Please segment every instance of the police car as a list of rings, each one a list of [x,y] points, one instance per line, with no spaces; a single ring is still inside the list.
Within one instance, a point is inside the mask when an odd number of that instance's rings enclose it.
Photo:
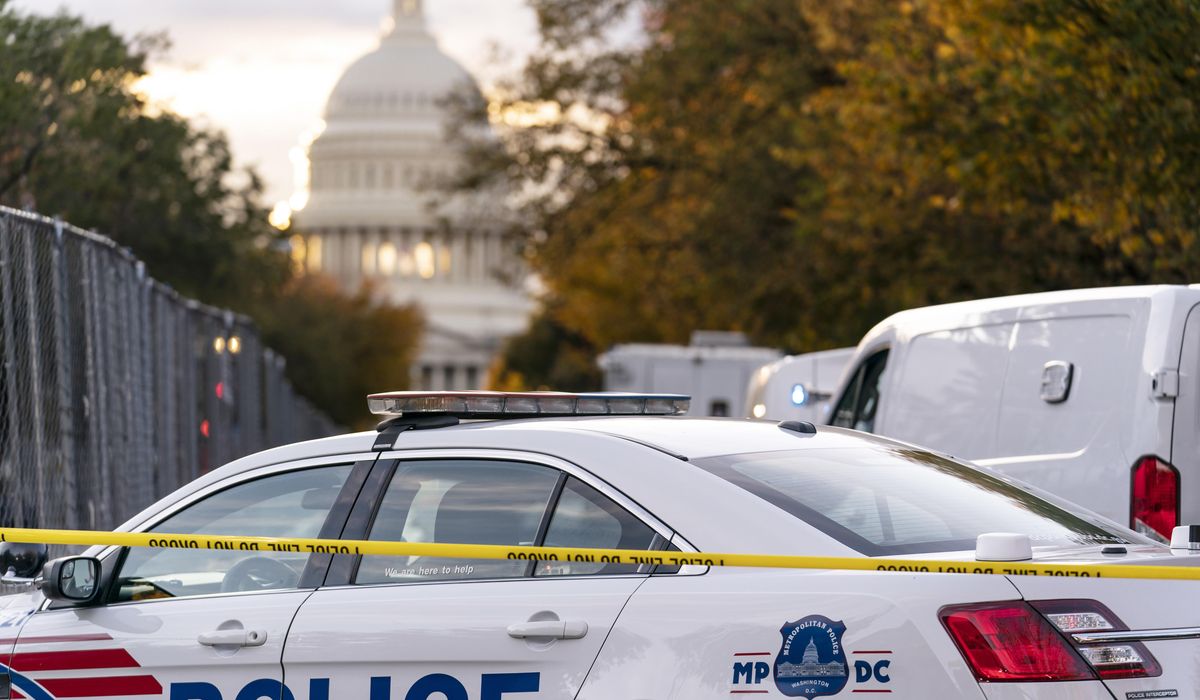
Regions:
[[[165,698],[171,700],[690,700],[748,695],[791,698],[884,696],[900,698],[1196,698],[1200,692],[1200,615],[1196,583],[1182,581],[612,564],[597,562],[483,560],[95,546],[83,556],[52,561],[40,590],[0,599],[0,661],[14,698]],[[202,477],[130,519],[120,530],[366,540],[835,556],[941,559],[971,571],[995,559],[1197,566],[1187,540],[1175,550],[992,473],[889,439],[804,423],[685,418],[685,396],[458,393],[389,393],[371,397],[372,408],[387,418],[377,431],[291,445],[246,457]]]

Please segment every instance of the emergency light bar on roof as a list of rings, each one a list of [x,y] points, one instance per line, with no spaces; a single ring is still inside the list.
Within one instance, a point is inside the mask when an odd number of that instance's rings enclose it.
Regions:
[[[683,415],[689,410],[691,396],[668,394],[642,394],[611,392],[582,393],[538,392],[443,391],[435,392],[406,391],[373,394],[368,396],[368,405],[373,414],[392,417],[428,415],[452,416],[465,419],[476,418],[558,417],[616,415]]]

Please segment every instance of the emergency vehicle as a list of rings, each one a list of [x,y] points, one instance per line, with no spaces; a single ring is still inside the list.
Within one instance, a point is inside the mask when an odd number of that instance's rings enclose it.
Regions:
[[[1064,291],[987,299],[907,310],[883,320],[862,338],[838,392],[830,423],[912,442],[987,466],[1054,493],[1164,542],[1180,523],[1200,521],[1200,286],[1146,286]]]
[[[899,698],[1194,698],[1200,690],[1200,615],[1193,582],[1001,575],[637,565],[568,561],[483,560],[255,551],[95,547],[47,565],[40,589],[0,599],[0,670],[16,697],[196,700],[368,700],[701,699],[748,695],[809,698],[878,694]],[[386,418],[376,431],[289,445],[237,460],[176,491],[119,528],[181,538],[194,534],[713,552],[939,559],[966,572],[1053,562],[1197,566],[1200,532],[1183,529],[1174,549],[985,470],[885,438],[805,423],[683,417],[688,401],[680,396],[589,394],[401,393],[372,396],[371,405]]]

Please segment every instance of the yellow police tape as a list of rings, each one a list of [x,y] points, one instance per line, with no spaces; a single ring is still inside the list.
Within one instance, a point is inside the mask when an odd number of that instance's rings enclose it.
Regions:
[[[1182,580],[1200,581],[1200,566],[1049,564],[1026,562],[992,562],[854,557],[830,557],[725,553],[726,554],[556,547],[513,546],[234,536],[7,528],[0,528],[0,542],[138,547],[395,556],[413,556],[441,558],[557,561],[561,562],[675,566],[705,566],[998,575],[1029,575],[1097,578]]]

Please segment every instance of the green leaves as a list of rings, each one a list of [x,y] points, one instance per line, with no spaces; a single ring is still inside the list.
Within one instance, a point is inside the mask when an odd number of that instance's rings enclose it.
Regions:
[[[303,389],[303,393],[341,426],[365,429],[377,421],[364,410],[364,396],[378,391],[408,388],[409,368],[414,359],[423,322],[419,313],[414,307],[398,307],[383,303],[367,287],[354,295],[343,294],[331,278],[314,275],[296,278],[256,305],[253,311],[267,344],[288,359],[287,375]]]

